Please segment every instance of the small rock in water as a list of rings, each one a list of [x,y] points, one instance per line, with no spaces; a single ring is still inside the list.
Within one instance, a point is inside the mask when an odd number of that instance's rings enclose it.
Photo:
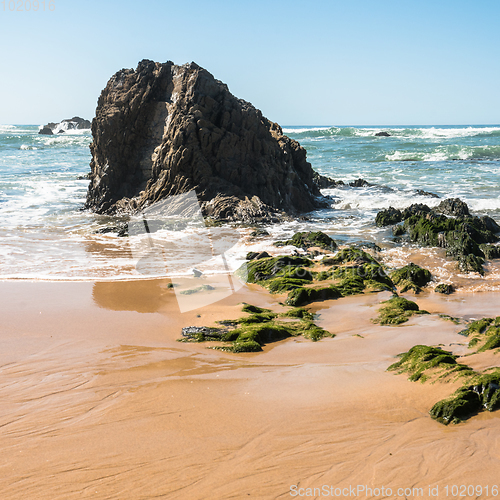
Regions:
[[[380,137],[389,137],[392,135],[387,132],[384,131],[380,132],[379,132],[375,134],[375,136]]]
[[[435,289],[433,290],[437,293],[446,294],[450,294],[454,292],[454,288],[453,285],[449,284],[442,283],[438,285],[437,285]]]
[[[366,180],[359,178],[361,179],[356,179],[356,180],[349,183],[349,186],[354,187],[369,187],[374,185],[370,183],[369,184]]]
[[[416,194],[420,196],[425,196],[435,198],[439,198],[439,195],[435,194],[436,193],[429,192],[419,189],[417,191],[416,189]]]

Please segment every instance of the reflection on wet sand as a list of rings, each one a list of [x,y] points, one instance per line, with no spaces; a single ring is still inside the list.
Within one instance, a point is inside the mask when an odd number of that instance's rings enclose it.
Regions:
[[[142,313],[152,313],[157,312],[165,302],[173,298],[167,287],[171,280],[136,280],[124,281],[96,282],[93,284],[92,297],[96,305],[102,308],[117,311],[134,311]]]

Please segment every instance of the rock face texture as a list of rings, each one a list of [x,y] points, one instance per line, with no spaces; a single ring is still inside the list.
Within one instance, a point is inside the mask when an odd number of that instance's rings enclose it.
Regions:
[[[232,95],[225,84],[217,80],[207,71],[194,63],[178,66],[170,62],[158,63],[143,59],[135,70],[123,69],[115,74],[101,93],[92,126],[93,138],[90,183],[85,207],[99,213],[133,212],[171,195],[181,194],[195,188],[204,214],[218,219],[245,220],[274,217],[281,212],[293,213],[306,212],[326,204],[313,180],[313,171],[306,159],[306,151],[295,141],[282,134],[282,128],[267,119],[251,104]]]

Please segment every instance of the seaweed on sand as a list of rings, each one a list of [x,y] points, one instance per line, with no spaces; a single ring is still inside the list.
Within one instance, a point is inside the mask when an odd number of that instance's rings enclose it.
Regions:
[[[397,325],[405,322],[414,315],[419,314],[430,314],[426,311],[420,310],[418,305],[414,302],[402,297],[395,296],[390,299],[383,302],[384,305],[379,310],[379,316],[372,321],[381,325]]]

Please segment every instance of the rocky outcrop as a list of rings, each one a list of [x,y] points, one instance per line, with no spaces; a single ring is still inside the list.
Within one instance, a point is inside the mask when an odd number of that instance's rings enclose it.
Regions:
[[[91,121],[78,117],[74,117],[70,119],[65,119],[58,123],[50,122],[44,126],[40,129],[39,134],[47,135],[51,135],[59,133],[63,133],[69,130],[82,130],[91,128]]]
[[[381,132],[379,132],[374,135],[377,137],[389,137],[392,135],[387,132],[383,131]]]
[[[313,181],[313,171],[300,144],[284,135],[280,126],[263,117],[261,112],[249,103],[232,95],[225,84],[217,80],[207,71],[194,63],[178,66],[169,61],[163,64],[143,59],[135,70],[123,69],[115,74],[101,93],[92,126],[93,142],[91,146],[91,177],[86,204],[87,208],[99,213],[131,212],[168,197],[195,189],[205,215],[227,220],[260,220],[277,216],[280,212],[294,213],[310,211],[328,204]]]
[[[437,212],[452,216],[466,216],[470,215],[469,210],[467,204],[458,198],[456,198],[443,200],[437,207],[433,209]]]
[[[483,264],[485,259],[500,257],[499,247],[491,244],[500,242],[500,227],[490,216],[470,216],[467,204],[458,198],[443,200],[434,210],[423,204],[415,204],[401,211],[392,207],[378,213],[375,220],[377,226],[382,227],[395,224],[404,221],[403,225],[393,228],[393,234],[398,236],[407,233],[410,240],[423,246],[446,248],[446,255],[456,259],[460,270],[467,273],[472,272],[484,274]],[[445,212],[453,216],[447,217],[441,212]]]

